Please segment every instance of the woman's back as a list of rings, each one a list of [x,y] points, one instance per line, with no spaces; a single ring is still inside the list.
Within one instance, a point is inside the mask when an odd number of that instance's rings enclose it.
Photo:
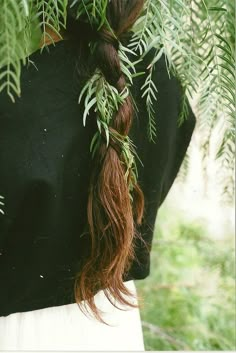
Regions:
[[[89,151],[91,140],[96,130],[96,122],[93,116],[88,117],[86,127],[83,127],[83,105],[78,103],[78,98],[82,85],[82,81],[76,70],[77,53],[74,46],[69,40],[56,43],[55,47],[51,45],[40,54],[39,49],[29,57],[32,62],[22,71],[22,96],[13,104],[4,92],[0,94],[0,163],[1,167],[0,184],[0,192],[5,198],[4,215],[0,215],[0,316],[54,306],[62,305],[74,302],[74,282],[76,274],[80,271],[82,262],[89,252],[90,242],[87,226],[87,204],[89,183],[93,160]],[[141,90],[148,72],[147,68],[152,59],[152,50],[141,64],[140,71],[146,71],[146,74],[135,79],[131,91],[138,109],[135,114],[130,136],[137,148],[137,152],[143,164],[138,163],[139,183],[144,193],[145,201],[145,209],[144,222],[138,229],[146,244],[137,238],[135,251],[137,259],[133,262],[128,273],[124,276],[124,280],[145,278],[149,274],[150,250],[156,213],[175,178],[190,140],[195,120],[191,110],[187,119],[179,129],[177,121],[181,106],[181,90],[179,82],[175,78],[169,79],[164,56],[155,65],[155,79],[158,91],[158,102],[154,102],[155,116],[157,127],[157,140],[155,144],[148,141],[146,131],[148,117]]]

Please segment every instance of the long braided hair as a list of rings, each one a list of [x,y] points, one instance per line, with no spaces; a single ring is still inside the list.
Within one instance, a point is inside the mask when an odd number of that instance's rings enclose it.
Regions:
[[[107,147],[105,138],[103,138],[98,149],[95,154],[89,188],[87,210],[88,226],[91,239],[91,249],[75,282],[75,296],[79,306],[83,300],[99,320],[103,321],[94,302],[94,293],[99,289],[103,289],[108,299],[114,298],[117,302],[131,306],[137,306],[127,299],[131,294],[123,282],[123,275],[127,273],[134,258],[134,241],[138,234],[135,228],[135,224],[141,224],[144,206],[144,199],[143,194],[136,181],[133,181],[132,199],[130,196],[129,181],[132,176],[131,172],[125,176],[127,172],[121,146],[116,139],[111,138]],[[124,36],[132,27],[143,7],[144,0],[112,0],[108,2],[106,17],[109,25],[103,25],[95,35],[96,44],[93,54],[94,67],[99,69],[107,82],[114,87],[121,93],[126,87],[126,80],[121,68],[120,58],[118,54],[119,44]],[[114,137],[116,133],[125,139],[128,135],[131,127],[133,116],[133,107],[131,97],[128,95],[115,113],[108,128]]]

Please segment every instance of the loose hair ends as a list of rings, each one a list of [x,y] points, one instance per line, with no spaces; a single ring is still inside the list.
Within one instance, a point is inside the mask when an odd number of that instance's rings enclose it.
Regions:
[[[109,300],[116,306],[115,302],[131,307],[138,307],[128,299],[133,296],[123,282],[124,275],[128,272],[131,264],[135,257],[134,245],[137,234],[134,223],[141,224],[144,206],[144,195],[136,182],[132,191],[133,203],[130,197],[129,185],[125,176],[126,170],[121,151],[115,141],[107,146],[105,139],[96,152],[93,162],[93,169],[91,175],[88,198],[87,210],[88,226],[91,239],[91,247],[89,256],[85,260],[81,270],[76,279],[74,288],[76,300],[83,312],[88,307],[99,321],[104,322],[94,300],[94,295],[97,291],[102,289]],[[110,27],[115,33],[111,33],[108,28],[103,27],[99,30],[95,56],[96,64],[101,71],[107,81],[111,84],[120,92],[126,87],[126,81],[121,69],[120,61],[117,49],[114,43],[114,34],[118,39],[131,28],[142,10],[144,1],[132,0],[128,1],[118,0],[110,0],[107,11],[107,17]],[[131,98],[129,95],[115,113],[109,128],[123,136],[128,136],[133,121],[133,107]]]

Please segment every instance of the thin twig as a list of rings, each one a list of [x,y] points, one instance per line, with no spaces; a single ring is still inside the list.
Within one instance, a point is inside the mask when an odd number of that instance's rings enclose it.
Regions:
[[[189,347],[184,343],[176,339],[165,332],[162,329],[157,326],[147,322],[143,321],[142,322],[142,326],[149,329],[152,333],[156,334],[162,338],[166,340],[170,343],[176,346],[178,346],[184,350],[190,350],[190,347]]]

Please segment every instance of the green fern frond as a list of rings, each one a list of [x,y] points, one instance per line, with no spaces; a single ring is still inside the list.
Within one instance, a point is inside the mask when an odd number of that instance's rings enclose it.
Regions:
[[[109,0],[74,0],[70,6],[70,8],[75,9],[75,17],[78,19],[82,18],[83,20],[87,19],[91,25],[91,26],[97,28],[95,29],[99,29],[104,25],[109,28],[109,24],[106,17],[106,11],[108,4]]]
[[[156,113],[153,107],[153,100],[157,101],[157,97],[158,91],[156,86],[153,81],[154,69],[155,68],[154,63],[162,56],[163,50],[164,49],[160,49],[160,51],[156,54],[153,62],[148,66],[149,73],[146,78],[145,82],[141,88],[143,92],[142,94],[142,98],[146,97],[145,98],[146,102],[146,106],[148,114],[148,120],[147,129],[149,141],[154,142],[156,138],[157,134],[156,123],[156,119],[155,117]]]
[[[18,39],[18,34],[24,29],[26,18],[27,13],[24,2],[20,1],[17,2],[13,0],[0,0],[0,9],[1,7],[0,16],[0,92],[5,89],[13,102],[15,95],[20,96],[20,87],[21,59],[25,62],[26,53],[19,40]]]
[[[46,26],[50,28],[60,37],[61,37],[60,33],[60,29],[66,27],[66,20],[68,0],[37,0],[36,5],[37,15],[38,15],[40,19],[40,23],[39,24],[40,26],[43,30],[43,38],[42,51],[45,45],[47,37],[48,38],[53,42],[54,42],[52,37],[50,35],[46,30]]]
[[[235,143],[235,135],[227,133],[235,124],[235,60],[234,56],[235,36],[235,6],[231,0],[184,0],[176,1],[155,0],[146,2],[145,12],[136,25],[135,33],[131,43],[131,47],[137,49],[141,55],[145,55],[153,45],[162,49],[168,63],[167,72],[171,71],[180,79],[182,85],[185,89],[181,104],[182,108],[178,120],[180,125],[188,116],[187,97],[198,96],[198,103],[197,107],[199,124],[202,128],[204,138],[202,142],[203,159],[207,156],[211,135],[215,125],[219,119],[224,119],[224,127],[219,139],[224,147],[220,159],[225,160],[230,157],[234,161],[234,149],[229,150],[228,138],[233,146]],[[233,168],[228,165],[228,173],[233,173]],[[157,20],[149,22],[149,16]],[[152,42],[155,37],[157,42]],[[151,110],[149,106],[149,115]],[[156,22],[155,26],[152,22]]]
[[[133,51],[138,51],[140,56],[147,52],[154,46],[158,43],[160,36],[156,35],[159,31],[159,27],[160,23],[159,21],[153,21],[154,18],[159,19],[160,17],[159,8],[156,6],[155,1],[147,0],[145,4],[143,13],[141,17],[136,21],[134,28],[134,33],[133,37],[130,42],[129,46]]]

